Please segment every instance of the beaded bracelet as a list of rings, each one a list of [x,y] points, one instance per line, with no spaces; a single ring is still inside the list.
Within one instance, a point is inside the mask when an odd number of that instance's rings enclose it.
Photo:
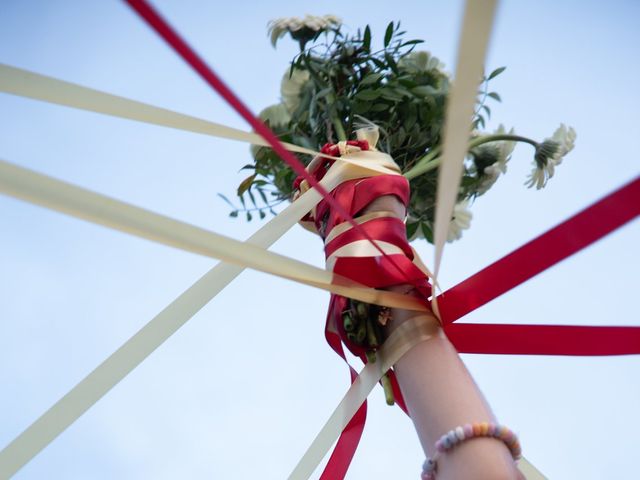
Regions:
[[[477,437],[489,437],[498,439],[504,442],[509,449],[514,460],[518,460],[521,456],[521,447],[516,434],[506,427],[495,423],[482,422],[459,426],[443,435],[435,444],[436,452],[432,458],[427,458],[423,465],[422,480],[435,480],[437,461],[440,456],[465,440],[471,439]]]

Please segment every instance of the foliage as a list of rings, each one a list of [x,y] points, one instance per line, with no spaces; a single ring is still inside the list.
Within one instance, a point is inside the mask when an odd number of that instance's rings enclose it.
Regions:
[[[411,183],[411,199],[409,207],[407,227],[409,237],[421,236],[432,242],[436,185],[446,104],[451,81],[442,63],[428,52],[415,50],[424,40],[406,39],[399,22],[390,22],[385,30],[382,48],[375,50],[372,45],[373,36],[369,25],[352,35],[344,33],[337,17],[327,16],[301,19],[281,19],[272,23],[272,39],[274,43],[288,32],[300,46],[300,51],[292,60],[283,77],[281,89],[282,103],[263,110],[259,116],[281,140],[316,150],[324,144],[352,138],[358,128],[374,125],[379,129],[380,137],[377,148],[391,155]],[[482,195],[492,186],[500,173],[504,173],[515,141],[531,143],[536,149],[536,169],[547,168],[547,159],[564,154],[558,141],[537,142],[501,130],[492,135],[481,134],[476,130],[484,128],[492,113],[488,101],[501,101],[499,94],[490,90],[489,83],[506,69],[502,66],[481,79],[467,158],[458,200],[463,201]],[[239,186],[237,191],[242,207],[233,206],[232,217],[243,211],[249,221],[252,217],[251,212],[258,212],[262,219],[277,203],[291,199],[295,173],[268,147],[252,147],[253,163],[242,167],[252,173]],[[539,186],[540,172],[534,169],[532,176]],[[306,164],[312,159],[299,154],[299,159]],[[542,175],[544,182],[552,175],[552,170],[550,175]]]

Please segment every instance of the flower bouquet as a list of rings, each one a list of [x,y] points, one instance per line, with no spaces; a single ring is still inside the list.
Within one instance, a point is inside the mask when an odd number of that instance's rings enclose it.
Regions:
[[[373,48],[371,28],[358,29],[355,34],[345,32],[338,17],[328,15],[323,17],[285,18],[270,22],[269,31],[273,46],[287,35],[299,44],[299,50],[284,73],[281,85],[281,102],[264,109],[259,116],[281,140],[335,157],[359,151],[377,151],[390,157],[395,169],[393,174],[342,183],[330,193],[353,217],[362,216],[361,227],[387,248],[382,257],[375,252],[363,253],[362,239],[343,229],[346,219],[335,212],[322,200],[303,221],[324,238],[328,269],[371,287],[388,289],[404,285],[402,292],[426,299],[431,293],[425,272],[407,241],[420,238],[432,243],[438,170],[442,157],[442,134],[451,80],[442,63],[427,51],[416,50],[423,40],[407,39],[398,22],[390,22],[384,32],[381,48]],[[501,101],[499,94],[489,88],[491,81],[506,69],[502,66],[481,78],[461,183],[447,241],[458,240],[471,221],[469,203],[486,193],[506,170],[516,142],[527,143],[534,147],[533,169],[526,183],[530,187],[542,188],[553,175],[555,168],[574,145],[576,131],[561,124],[551,138],[539,142],[500,127],[493,133],[482,132],[491,113],[489,102]],[[253,162],[245,166],[251,173],[237,188],[240,207],[223,197],[233,208],[232,217],[243,213],[249,221],[257,214],[263,219],[280,202],[293,200],[309,187],[269,147],[252,147]],[[333,295],[329,309],[326,335],[336,334],[354,354],[375,362],[375,353],[386,337],[386,324],[392,316],[387,308],[365,304]],[[300,159],[318,181],[332,168],[333,161],[299,155]],[[393,195],[403,206],[401,214],[367,209],[377,198]],[[393,389],[389,378],[383,378],[387,402],[394,403]]]

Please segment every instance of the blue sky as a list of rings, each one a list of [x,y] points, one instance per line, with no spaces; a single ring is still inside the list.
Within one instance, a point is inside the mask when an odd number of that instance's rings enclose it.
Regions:
[[[101,479],[286,477],[349,386],[347,370],[322,339],[327,294],[256,272],[246,272],[20,472],[15,478]],[[494,120],[534,138],[549,137],[561,121],[577,128],[577,147],[565,160],[546,189],[536,192],[522,187],[533,156],[527,146],[518,146],[506,177],[474,205],[472,228],[446,248],[441,281],[446,289],[639,174],[635,155],[640,97],[637,93],[640,6],[634,2],[509,2],[500,5],[486,68],[509,67],[493,84],[505,103],[493,106]],[[0,446],[11,440],[91,370],[216,262],[147,242],[0,196]],[[259,226],[228,218],[228,209],[215,193],[232,195],[250,155],[246,145],[96,115],[0,94],[0,158],[242,240]],[[468,355],[464,359],[501,421],[520,433],[525,455],[550,478],[634,478],[635,433],[640,427],[639,357],[583,358]],[[121,2],[15,1],[0,2],[0,62],[13,65],[244,129],[248,126]],[[285,41],[274,51],[266,36],[266,21],[279,16],[333,13],[354,29],[369,22],[378,41],[388,21],[400,19],[410,36],[426,39],[426,47],[453,69],[463,2],[234,2],[223,10],[210,1],[155,1],[158,7],[255,112],[278,101],[279,81],[295,46]],[[463,319],[468,322],[639,325],[634,299],[640,230],[636,221]],[[397,409],[388,408],[377,389],[370,398],[370,414],[363,441],[347,478],[418,478],[422,454],[410,421]],[[322,266],[321,242],[296,227],[272,249]],[[432,262],[431,246],[415,243],[425,262]]]

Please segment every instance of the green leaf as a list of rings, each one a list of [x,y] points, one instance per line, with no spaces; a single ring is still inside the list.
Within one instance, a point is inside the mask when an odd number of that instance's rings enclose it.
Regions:
[[[217,195],[224,200],[227,204],[233,208],[235,208],[234,206],[226,196],[220,193],[217,194]]]
[[[352,109],[353,113],[361,115],[369,111],[372,106],[371,102],[369,101],[365,101],[361,102],[354,102],[352,106]]]
[[[364,78],[360,83],[361,86],[364,86],[376,83],[381,80],[384,76],[384,74],[380,73],[371,73],[367,75]]]
[[[387,52],[384,56],[386,61],[393,72],[397,75],[399,75],[399,72],[397,64],[394,59],[392,55]]]
[[[381,93],[380,90],[366,89],[358,92],[355,96],[356,99],[360,100],[369,101],[374,100],[380,97]]]
[[[489,107],[483,104],[481,108],[487,113],[487,118],[491,119],[491,111]]]
[[[385,111],[389,109],[389,106],[385,103],[377,103],[372,106],[371,106],[370,110],[374,112],[380,112]]]
[[[411,239],[416,232],[419,226],[419,222],[414,222],[416,223],[407,223],[406,226],[406,231],[407,239]]]
[[[257,206],[254,195],[251,189],[248,189],[247,192],[254,207],[258,207]]]
[[[247,221],[251,221],[253,217],[252,217],[251,213],[247,211],[246,214],[246,219]]]
[[[237,196],[242,196],[250,187],[254,180],[257,174],[253,174],[242,181],[238,187],[237,192]]]
[[[233,218],[236,218],[238,216],[238,212],[239,211],[235,210],[231,212],[230,212],[229,216]]]
[[[424,43],[424,40],[423,40],[415,39],[417,40],[412,40],[405,42],[400,45],[400,47],[402,47],[410,45],[416,45],[422,43]]]
[[[428,225],[428,224],[424,222],[420,224],[421,230],[425,238],[428,242],[433,243],[433,234],[431,229]]]
[[[496,69],[490,74],[487,80],[490,80],[496,77],[503,72],[506,68],[506,66],[504,66]]]
[[[385,32],[384,41],[384,47],[386,48],[389,44],[393,35],[394,27],[393,21],[388,24],[388,25]]]
[[[499,102],[503,101],[501,99],[501,98],[498,93],[494,92],[490,92],[489,94],[488,92],[488,96],[494,99]]]
[[[424,97],[428,96],[432,96],[436,94],[439,94],[438,90],[431,86],[427,85],[422,85],[424,86],[418,86],[411,89],[411,92],[417,96]]]
[[[259,213],[260,219],[264,219],[266,216],[266,215],[263,210],[259,210]]]
[[[258,187],[258,192],[262,199],[265,204],[267,204],[269,203],[267,198],[263,190],[259,188]]]
[[[369,25],[367,25],[364,32],[363,43],[363,48],[365,52],[369,52],[370,50],[371,37],[371,33]]]

